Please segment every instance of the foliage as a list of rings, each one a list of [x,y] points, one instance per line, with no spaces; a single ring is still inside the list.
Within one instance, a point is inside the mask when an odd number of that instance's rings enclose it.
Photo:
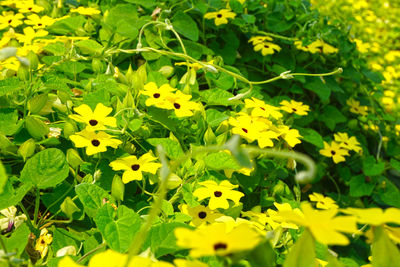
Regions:
[[[217,266],[388,266],[399,259],[400,194],[398,180],[400,168],[400,132],[399,128],[396,69],[390,65],[397,60],[397,53],[385,41],[368,44],[365,40],[372,33],[381,34],[379,26],[369,25],[368,36],[357,24],[350,32],[347,26],[353,15],[345,5],[320,5],[315,1],[291,0],[100,0],[94,1],[2,0],[0,20],[0,228],[0,266],[11,266]],[[368,8],[376,6],[360,0],[354,19],[358,21]],[[384,26],[384,31],[396,36],[396,27]]]

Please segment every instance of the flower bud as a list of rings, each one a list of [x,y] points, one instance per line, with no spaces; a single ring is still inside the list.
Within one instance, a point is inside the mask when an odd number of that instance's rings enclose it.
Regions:
[[[64,136],[67,140],[68,138],[68,137],[76,132],[76,128],[75,125],[69,122],[66,122],[64,125],[64,132],[63,130]]]
[[[117,175],[115,175],[112,182],[111,189],[111,195],[118,201],[123,201],[124,197],[125,185],[122,181],[122,179]]]
[[[40,94],[35,96],[28,101],[28,110],[33,114],[38,114],[43,108],[46,104],[48,100],[48,95],[46,94]]]
[[[95,73],[104,73],[106,69],[106,65],[101,59],[97,58],[93,58],[92,61],[92,68]]]
[[[49,130],[47,125],[41,120],[37,118],[32,116],[29,116],[25,118],[25,126],[27,130],[32,137],[36,139],[41,139],[46,135],[48,134]]]
[[[169,178],[167,182],[167,188],[170,189],[174,189],[181,185],[182,181],[182,179],[177,175],[173,173],[169,176]]]
[[[80,211],[80,210],[73,201],[70,197],[66,197],[62,204],[60,206],[61,210],[68,218],[72,219],[73,213]]]
[[[74,169],[75,169],[80,166],[84,162],[77,151],[71,148],[69,150],[68,148],[66,155],[66,159],[70,166]]]
[[[34,153],[36,146],[34,139],[31,138],[24,142],[19,148],[17,153],[26,161],[27,158],[31,157]]]
[[[27,57],[29,61],[29,68],[33,70],[37,70],[38,68],[39,61],[38,57],[34,52],[30,51],[27,56]]]
[[[174,70],[175,69],[171,66],[164,66],[162,67],[157,71],[160,72],[164,77],[169,78],[172,74],[173,76]]]

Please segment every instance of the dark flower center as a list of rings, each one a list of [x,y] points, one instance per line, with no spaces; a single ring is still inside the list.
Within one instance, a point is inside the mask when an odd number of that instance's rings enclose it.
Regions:
[[[218,19],[219,18],[222,18],[222,14],[217,14]]]
[[[139,170],[140,166],[139,164],[133,164],[132,166],[131,164],[131,168],[134,172],[135,171]]]
[[[100,145],[100,141],[96,139],[94,139],[91,141],[92,145],[96,147]]]
[[[241,129],[246,133],[248,133],[248,130],[244,128]]]
[[[32,10],[32,7],[29,7],[28,10]]]
[[[154,93],[153,96],[155,98],[159,98],[160,96],[160,94],[158,93]]]
[[[298,110],[296,108],[292,108],[293,112],[296,112]]]
[[[93,119],[89,121],[89,124],[92,126],[96,126],[98,123],[98,121]]]
[[[181,107],[181,105],[177,103],[174,103],[174,107],[177,109],[180,109]]]
[[[269,46],[268,45],[264,45],[264,48],[269,48]]]
[[[265,110],[265,108],[261,107],[259,108],[262,109],[264,112]]]
[[[222,192],[220,191],[215,191],[214,194],[215,197],[221,197],[222,196]]]
[[[43,240],[42,238],[40,243],[42,244],[45,244],[44,238]]]
[[[207,215],[207,213],[203,211],[202,211],[198,213],[198,217],[201,219],[204,219]]]
[[[346,145],[348,145],[348,143],[346,142],[343,143]]]
[[[225,243],[220,242],[215,244],[214,243],[214,247],[213,245],[215,251],[220,250],[226,250],[227,248],[227,244]]]
[[[337,154],[336,153],[336,152],[332,150],[331,153],[333,155]]]
[[[38,26],[42,26],[43,24],[42,23],[38,23]]]

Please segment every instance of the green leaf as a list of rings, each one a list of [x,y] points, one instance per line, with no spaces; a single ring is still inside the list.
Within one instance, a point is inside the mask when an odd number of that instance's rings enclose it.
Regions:
[[[187,225],[187,224],[175,222],[166,223],[152,227],[148,235],[148,237],[144,245],[144,247],[150,246],[151,250],[155,255],[156,258],[160,257],[164,255],[173,253],[183,249],[176,245],[176,239],[174,233],[174,229],[183,227],[191,229],[193,228]]]
[[[210,127],[214,127],[219,126],[221,122],[229,118],[229,116],[215,109],[207,109],[206,112],[206,120],[208,124]]]
[[[127,251],[137,231],[139,230],[141,223],[139,215],[134,212],[134,211],[123,205],[121,205],[115,210],[110,204],[105,204],[99,209],[95,218],[95,222],[98,228],[106,242],[109,247],[114,250],[123,253]]]
[[[76,45],[80,49],[83,54],[92,55],[99,54],[102,52],[103,48],[103,46],[94,40],[89,39],[87,40],[83,40],[75,43],[75,47]]]
[[[400,161],[396,160],[393,158],[392,159],[391,157],[390,162],[391,167],[392,167],[398,171],[400,171]]]
[[[110,26],[116,30],[120,21],[125,21],[127,22],[132,21],[132,22],[138,19],[137,12],[137,7],[133,5],[129,4],[119,4],[114,7],[110,9],[108,14],[105,20],[106,25]],[[148,1],[144,1],[142,2],[146,2]]]
[[[2,80],[0,80],[0,96],[6,95],[7,94],[11,94],[19,90],[20,90],[23,85],[23,83],[16,77],[11,77],[13,78],[9,78]]]
[[[229,92],[222,89],[216,88],[215,89],[211,89],[203,91],[200,92],[201,99],[209,105],[221,105],[225,106],[238,104],[237,103],[237,101],[229,101],[228,99],[234,96],[233,94]]]
[[[376,163],[376,162],[375,158],[371,155],[363,159],[363,171],[366,176],[374,176],[379,175],[383,172],[385,167],[385,163],[383,162]]]
[[[7,181],[4,187],[3,192],[0,196],[0,210],[6,208],[10,206],[14,206],[18,204],[30,190],[33,186],[31,183],[21,184],[15,190],[10,180],[7,180]]]
[[[46,31],[47,30],[53,33],[64,35],[73,33],[80,28],[82,28],[86,20],[83,16],[79,15],[77,16],[73,16],[57,21],[53,24],[49,26],[46,27]]]
[[[6,249],[7,248],[8,252],[15,252],[17,257],[19,257],[25,250],[25,246],[27,245],[29,233],[30,233],[29,227],[24,223],[18,227],[12,234],[9,238],[4,238],[5,244]]]
[[[315,266],[315,242],[312,236],[307,229],[305,230],[302,235],[289,252],[284,263],[283,267],[294,267],[292,266],[301,267],[308,267]]]
[[[56,186],[58,184],[68,177],[69,167],[64,154],[61,150],[54,148],[50,148],[40,152],[36,154],[31,158],[27,161],[21,173],[20,180],[25,183],[31,183],[40,189],[43,189]]]
[[[269,241],[267,241],[259,245],[254,249],[252,250],[248,256],[249,261],[251,265],[252,266],[256,266],[271,267],[275,266],[275,253]]]
[[[314,130],[310,128],[297,128],[302,136],[303,136],[303,140],[316,146],[317,147],[322,149],[324,147],[323,140],[322,136],[317,132]]]
[[[400,191],[398,187],[392,182],[384,177],[383,181],[384,186],[378,191],[378,196],[380,199],[380,201],[382,201],[386,204],[390,206],[393,206],[397,208],[400,208]]]
[[[180,11],[176,13],[172,19],[172,24],[175,30],[179,33],[191,40],[196,42],[197,40],[198,42],[199,35],[199,31],[196,23],[190,16],[185,13],[181,11]]]
[[[23,122],[23,120],[18,121],[18,112],[16,109],[6,108],[4,109],[0,109],[0,133],[4,135],[12,135],[16,133],[20,128]]]
[[[55,56],[64,56],[66,53],[66,48],[64,44],[60,42],[56,42],[58,43],[53,43],[46,46],[43,49],[45,52],[53,54]]]
[[[323,102],[327,102],[329,99],[331,92],[330,88],[324,83],[322,81],[319,77],[308,77],[307,80],[306,84],[303,86],[307,89],[314,92],[315,93],[319,96],[322,101]]]
[[[167,138],[152,138],[145,140],[155,147],[160,144],[164,149],[167,156],[174,160],[183,155],[183,151],[180,145],[177,141]]]
[[[56,66],[55,68],[59,71],[69,74],[76,75],[80,73],[86,69],[87,67],[83,64],[77,61],[66,61],[68,62],[64,62],[57,65]]]
[[[367,182],[365,176],[361,174],[362,175],[353,176],[350,181],[349,183],[350,187],[350,196],[354,197],[369,196],[370,196],[374,188],[375,188],[376,182],[371,182],[373,181]]]
[[[398,264],[400,261],[400,252],[396,245],[391,241],[385,232],[383,227],[379,226],[374,229],[374,237],[372,246],[372,267],[381,267],[394,266],[393,264],[397,262]]]
[[[81,184],[80,184],[75,187],[75,191],[79,199],[82,203],[84,207],[85,211],[88,215],[90,217],[95,217],[98,209],[102,207],[103,203],[103,200],[110,200],[111,198],[107,191],[106,191],[100,187],[94,184],[83,183]]]
[[[147,8],[149,8],[157,5],[157,2],[154,0],[123,0],[126,2],[137,4]]]
[[[323,110],[321,115],[317,117],[318,120],[325,123],[328,128],[333,131],[335,128],[336,124],[340,123],[347,122],[348,119],[335,107],[330,105],[327,105]]]
[[[223,170],[227,169],[236,170],[242,168],[232,155],[226,152],[220,151],[222,152],[217,152],[208,154],[204,159],[204,161],[207,166],[208,167],[212,169],[219,170]]]

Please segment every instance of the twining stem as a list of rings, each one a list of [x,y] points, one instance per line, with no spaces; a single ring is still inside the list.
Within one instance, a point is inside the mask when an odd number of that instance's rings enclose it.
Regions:
[[[107,244],[103,243],[101,244],[95,248],[88,252],[76,261],[76,263],[79,263],[83,261],[83,260],[99,250],[105,247],[106,245]]]

